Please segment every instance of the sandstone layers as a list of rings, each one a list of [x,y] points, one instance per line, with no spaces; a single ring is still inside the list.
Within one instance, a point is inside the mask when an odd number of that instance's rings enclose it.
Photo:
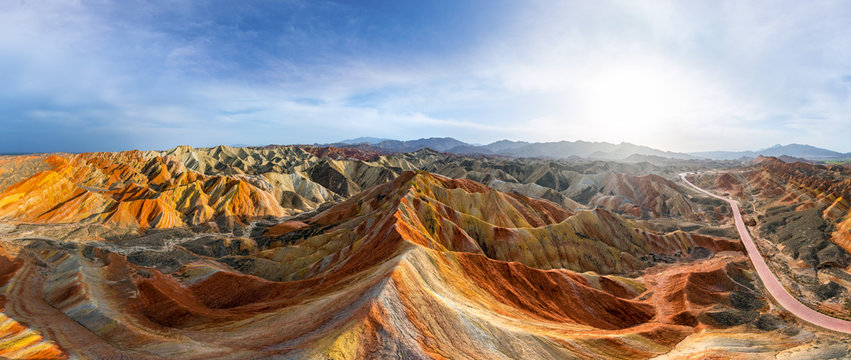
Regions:
[[[842,318],[851,318],[851,305],[847,295],[851,289],[851,253],[851,214],[848,200],[851,195],[851,168],[839,165],[821,165],[801,162],[787,163],[775,158],[762,158],[757,165],[735,172],[724,172],[706,176],[713,179],[703,179],[708,185],[711,181],[719,193],[727,193],[746,202],[745,210],[758,235],[767,241],[762,243],[764,253],[769,255],[769,263],[784,284],[793,294],[816,310]]]
[[[672,354],[680,358],[739,357],[743,349],[724,344],[751,343],[747,351],[771,355],[794,349],[816,336],[769,305],[737,241],[683,231],[657,232],[641,219],[668,216],[687,220],[716,219],[712,209],[700,208],[679,185],[639,167],[604,163],[572,165],[550,162],[465,158],[425,151],[411,154],[379,155],[296,147],[195,149],[183,147],[163,152],[137,152],[60,155],[46,158],[50,167],[0,192],[0,217],[13,227],[0,244],[0,355],[15,358],[139,358],[200,359],[223,358],[474,358],[616,358],[641,359]],[[41,229],[79,223],[124,230],[109,236],[80,236],[55,239],[22,235]],[[652,168],[661,173],[679,170]]]

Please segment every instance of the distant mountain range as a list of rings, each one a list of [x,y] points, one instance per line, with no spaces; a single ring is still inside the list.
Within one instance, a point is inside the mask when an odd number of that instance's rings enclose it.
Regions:
[[[627,143],[614,144],[605,142],[569,141],[534,143],[519,141],[502,140],[486,145],[476,145],[463,142],[453,138],[445,137],[441,138],[426,138],[414,140],[404,141],[375,138],[361,138],[345,140],[330,145],[339,146],[356,145],[360,144],[390,152],[409,152],[427,148],[442,152],[468,155],[472,154],[495,155],[514,157],[527,157],[561,159],[578,158],[609,160],[625,160],[633,155],[639,155],[678,159],[694,159],[695,157],[689,154],[663,151],[644,146]]]
[[[368,137],[358,137],[358,138],[343,140],[338,143],[347,144],[370,144],[370,145],[379,143],[383,141],[393,140],[391,139],[384,138]]]
[[[846,159],[851,158],[851,153],[843,153],[816,147],[809,145],[795,144],[782,145],[778,144],[765,149],[754,151],[742,151],[738,152],[730,151],[716,151],[691,153],[691,155],[702,158],[707,158],[723,160],[731,160],[745,158],[755,158],[761,155],[776,157],[786,156],[805,159],[814,161],[835,160]]]
[[[470,144],[450,137],[437,137],[403,141],[372,137],[360,137],[326,145],[341,146],[361,145],[388,152],[411,152],[426,148],[442,152],[467,155],[495,155],[511,157],[527,157],[561,159],[581,158],[588,159],[634,161],[643,161],[649,159],[679,159],[746,160],[756,158],[761,155],[766,156],[807,159],[811,161],[839,160],[851,158],[851,153],[842,153],[812,146],[799,144],[779,145],[756,151],[718,151],[683,153],[666,151],[624,142],[617,144],[605,142],[571,141],[547,142],[533,142],[502,140],[485,145]]]

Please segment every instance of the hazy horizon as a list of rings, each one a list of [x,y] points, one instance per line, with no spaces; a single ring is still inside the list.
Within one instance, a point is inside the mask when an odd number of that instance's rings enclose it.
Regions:
[[[675,152],[760,150],[777,144],[806,144],[845,153],[851,152],[847,137],[851,128],[851,5],[840,2],[677,2],[673,1],[545,2],[349,2],[292,0],[254,2],[245,5],[226,2],[151,2],[27,1],[0,3],[0,125],[0,153],[111,151],[133,149],[167,149],[184,143],[195,146],[329,143],[364,136],[403,140],[446,136],[470,143],[486,144],[502,139],[536,142],[567,141],[627,142]]]
[[[237,144],[233,143],[207,144],[178,144],[168,147],[161,147],[157,148],[149,147],[131,147],[114,150],[111,151],[127,151],[133,150],[146,151],[163,151],[172,149],[181,146],[189,146],[195,148],[213,148],[218,146],[239,147],[255,147],[274,146],[278,145],[287,146],[293,145],[298,146],[325,145],[331,145],[338,144],[344,141],[370,137],[371,136],[359,136],[325,143],[313,142],[278,143],[258,144]],[[722,149],[688,152],[679,152],[661,148],[651,148],[658,150],[684,154],[695,154],[715,152],[757,152],[778,146],[801,145],[811,145],[807,144],[787,143],[789,144],[776,144],[760,148],[736,150]],[[26,151],[22,152],[0,152],[0,155],[20,155],[46,153],[69,153],[73,154],[77,153],[96,152],[98,151]],[[486,145],[500,141],[512,141],[517,142],[540,143],[532,141],[508,139],[500,139],[483,143],[475,143],[464,141],[460,139],[455,139],[466,143],[470,145],[479,146]],[[593,143],[607,143],[603,141],[569,140],[555,140],[554,142],[559,142],[566,141],[570,142],[583,141]],[[384,140],[399,141],[411,141],[427,139],[429,138],[409,139],[395,139],[387,138]],[[646,145],[627,142],[616,142],[618,143],[607,142],[613,144],[620,144],[624,143],[641,146],[648,146]],[[453,138],[450,136],[438,136],[433,138]],[[826,148],[821,149],[836,151],[837,150]],[[97,150],[100,151],[109,151],[111,150]]]

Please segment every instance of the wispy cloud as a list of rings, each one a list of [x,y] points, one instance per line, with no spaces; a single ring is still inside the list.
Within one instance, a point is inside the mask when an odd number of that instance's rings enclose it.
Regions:
[[[800,3],[682,2],[539,2],[351,3],[328,1],[253,2],[245,6],[230,2],[108,2],[27,1],[0,3],[0,125],[0,152],[117,150],[128,148],[163,148],[185,143],[196,145],[327,142],[357,135],[403,138],[450,136],[477,143],[500,139],[628,141],[672,150],[751,149],[779,143],[802,142],[851,152],[844,135],[851,131],[849,92],[851,69],[851,7],[839,2]]]

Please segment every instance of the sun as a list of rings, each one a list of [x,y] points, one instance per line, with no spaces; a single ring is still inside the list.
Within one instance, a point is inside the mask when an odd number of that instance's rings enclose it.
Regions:
[[[631,64],[627,63],[606,67],[590,77],[583,88],[582,115],[586,123],[594,125],[610,135],[626,139],[633,139],[637,136],[650,136],[670,127],[687,116],[695,91],[689,85],[688,77],[673,68],[651,64]]]

